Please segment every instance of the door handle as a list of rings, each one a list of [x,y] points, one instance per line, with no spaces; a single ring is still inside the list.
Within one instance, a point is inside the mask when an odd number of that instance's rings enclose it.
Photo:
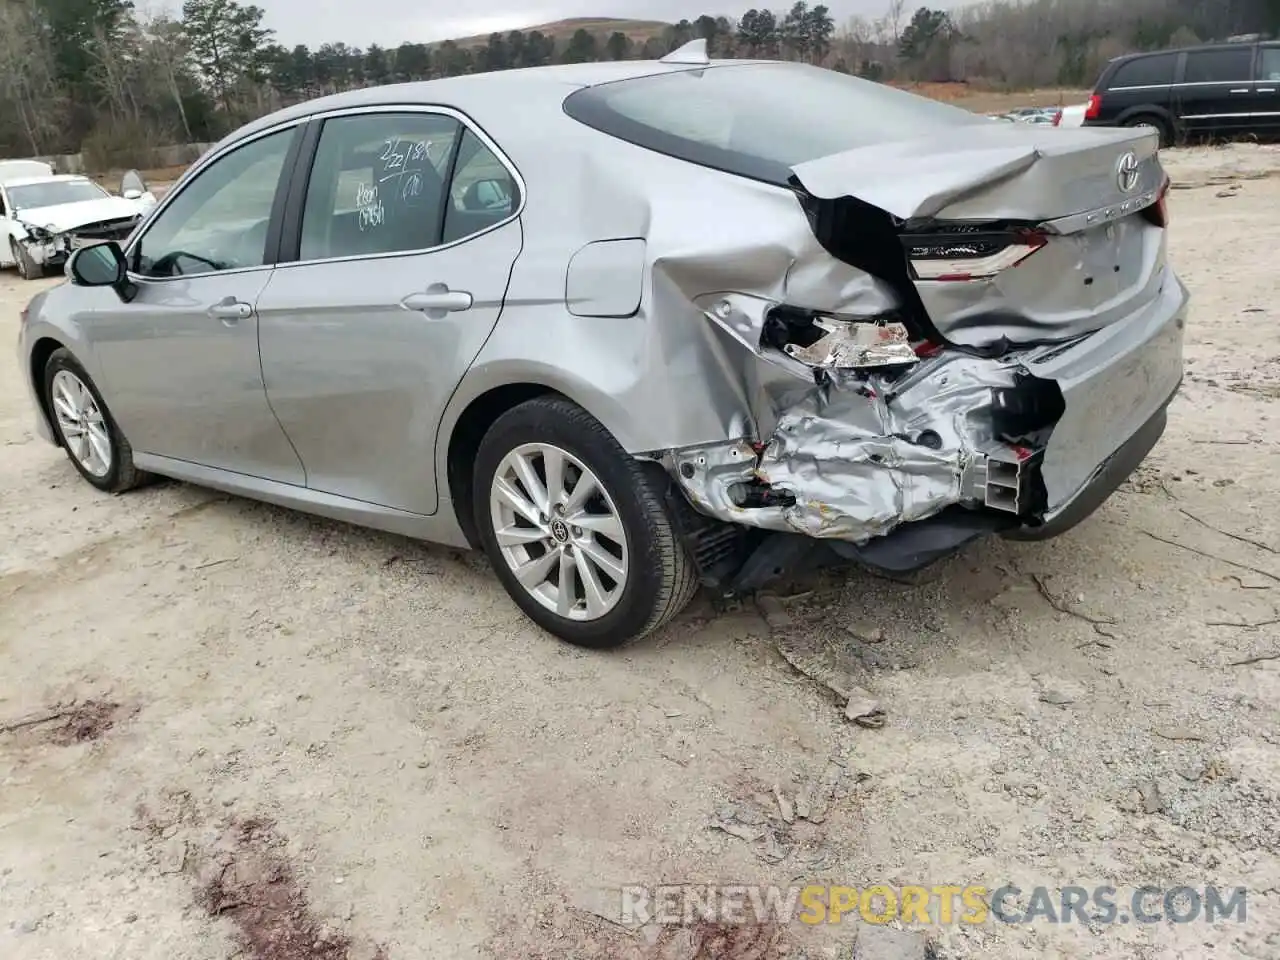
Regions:
[[[1277,88],[1273,87],[1261,87],[1256,90],[1257,93],[1275,93]]]
[[[208,312],[209,316],[226,321],[233,321],[245,319],[251,316],[253,308],[250,304],[238,301],[229,297],[209,307]]]
[[[1250,92],[1250,88],[1234,88],[1229,90],[1229,93],[1234,94],[1246,94]]]
[[[446,287],[442,289],[431,289],[426,292],[410,294],[401,301],[402,306],[407,310],[431,313],[440,313],[462,311],[472,308],[474,302],[471,293],[464,291],[451,291]]]

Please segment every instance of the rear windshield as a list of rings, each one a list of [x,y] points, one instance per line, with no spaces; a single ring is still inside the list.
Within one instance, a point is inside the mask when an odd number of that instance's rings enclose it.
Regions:
[[[579,90],[568,97],[563,106],[569,116],[610,135],[690,162],[785,186],[794,165],[860,147],[928,136],[940,126],[978,125],[992,122],[968,111],[834,71],[799,64],[773,63],[726,66],[662,74],[613,82]]]

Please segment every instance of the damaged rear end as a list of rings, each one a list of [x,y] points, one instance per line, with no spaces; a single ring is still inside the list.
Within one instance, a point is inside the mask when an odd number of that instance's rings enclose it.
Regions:
[[[1166,264],[1167,178],[1159,162],[1154,133],[1069,129],[944,118],[936,124],[900,120],[891,137],[787,164],[783,183],[793,192],[819,256],[863,274],[877,295],[846,297],[849,288],[811,282],[823,272],[808,252],[797,252],[786,277],[764,277],[752,288],[689,291],[703,318],[754,355],[759,367],[745,376],[754,436],[664,452],[667,467],[698,514],[736,527],[737,546],[752,556],[731,578],[738,587],[756,586],[821,540],[833,553],[893,571],[918,568],[977,536],[997,532],[1029,538],[1056,536],[1092,513],[1146,456],[1163,431],[1166,408],[1181,382],[1186,291]],[[691,540],[694,550],[729,558],[724,529],[702,526]],[[745,530],[767,531],[782,537],[750,537]]]

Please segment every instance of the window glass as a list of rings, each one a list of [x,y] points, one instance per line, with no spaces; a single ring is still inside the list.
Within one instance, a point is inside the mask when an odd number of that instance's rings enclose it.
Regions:
[[[192,181],[157,215],[134,250],[134,269],[143,275],[160,277],[181,276],[262,265],[273,201],[294,132],[293,128],[257,139],[215,161]]]
[[[447,171],[461,125],[451,117],[424,113],[403,114],[377,113],[331,119],[325,122],[309,183],[302,223],[300,258],[306,260],[420,250],[439,245]]]
[[[1263,47],[1260,51],[1260,61],[1258,75],[1259,81],[1276,82],[1280,81],[1280,47]]]
[[[1184,82],[1189,83],[1220,82],[1245,82],[1250,81],[1253,52],[1251,46],[1238,47],[1188,52],[1184,75]]]
[[[1173,83],[1177,54],[1163,54],[1154,56],[1144,56],[1120,65],[1110,83],[1112,89],[1127,87],[1165,85]]]
[[[519,205],[519,189],[511,174],[498,158],[471,130],[467,129],[461,141],[453,179],[450,186],[449,201],[445,215],[443,242],[447,243],[462,239],[506,219]]]
[[[942,126],[987,125],[991,121],[970,111],[830,70],[790,62],[725,66],[640,77],[587,87],[568,96],[563,107],[571,117],[606,133],[647,148],[707,166],[785,186],[792,165],[878,143],[931,137]]]
[[[30,209],[107,198],[111,195],[94,183],[86,179],[80,179],[15,186],[9,188],[10,197],[16,210]]]

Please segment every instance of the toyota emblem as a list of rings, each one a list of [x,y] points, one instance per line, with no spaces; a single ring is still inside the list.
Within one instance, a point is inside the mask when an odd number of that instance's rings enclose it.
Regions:
[[[1140,177],[1139,163],[1136,156],[1133,152],[1128,152],[1119,159],[1116,171],[1117,182],[1121,191],[1128,194],[1137,188]]]

